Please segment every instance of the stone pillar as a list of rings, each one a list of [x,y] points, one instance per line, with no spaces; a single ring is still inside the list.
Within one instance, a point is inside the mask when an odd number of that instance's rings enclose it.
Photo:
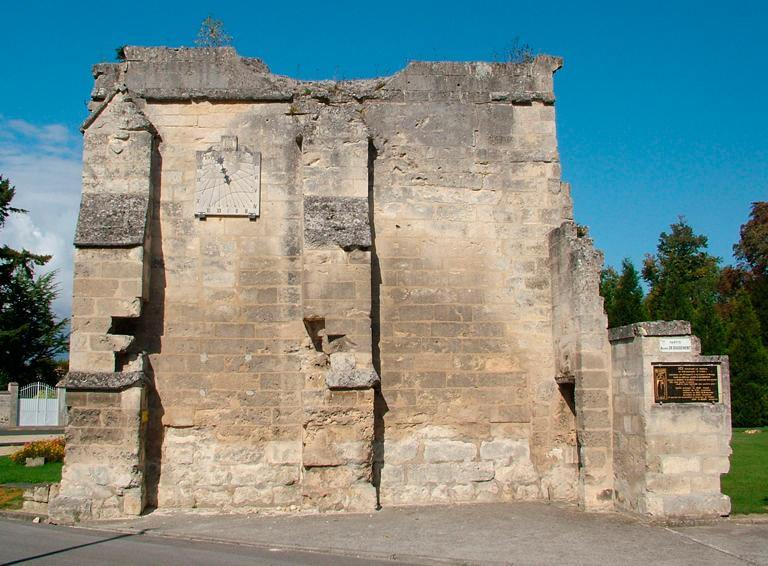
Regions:
[[[143,372],[123,372],[101,373],[70,372],[60,385],[66,387],[69,419],[66,434],[65,462],[59,494],[50,501],[49,514],[55,521],[76,522],[81,520],[110,518],[141,514],[145,504],[145,470],[144,444],[147,418],[146,391],[146,379]]]
[[[731,439],[729,369],[727,356],[701,356],[699,339],[691,335],[690,323],[683,321],[639,323],[612,329],[609,333],[612,357],[614,462],[616,502],[618,508],[659,519],[692,519],[709,518],[730,514],[730,499],[720,492],[720,475],[728,471]]]
[[[8,386],[10,409],[8,427],[15,427],[19,426],[19,385],[15,382],[10,382]]]
[[[574,222],[566,222],[550,235],[550,249],[553,297],[553,327],[557,372],[555,379],[562,388],[573,387],[579,462],[578,501],[587,510],[607,510],[612,508],[613,491],[611,413],[610,350],[606,334],[607,320],[603,310],[603,301],[599,294],[599,276],[603,261],[602,253],[594,249],[592,240],[585,235],[580,235]]]
[[[303,314],[305,325],[314,345],[313,360],[304,366],[307,387],[302,396],[302,461],[303,467],[302,490],[305,501],[311,508],[362,511],[376,508],[376,491],[372,484],[374,399],[373,387],[378,385],[379,378],[373,366],[371,324],[371,234],[368,192],[368,132],[357,113],[352,110],[340,110],[333,114],[321,113],[316,121],[305,127],[302,146],[301,182],[304,199],[304,268],[302,274]]]
[[[0,391],[0,428],[6,428],[13,426],[10,421],[11,411],[11,398],[10,391]],[[9,388],[10,390],[10,383]]]
[[[137,319],[141,316],[142,303],[148,299],[150,237],[147,227],[150,218],[153,178],[154,128],[137,106],[142,102],[123,91],[117,91],[94,110],[84,126],[84,151],[83,192],[75,237],[75,255],[72,320],[70,343],[70,368],[75,371],[107,372],[143,370],[143,357],[132,348]]]
[[[69,521],[140,514],[145,504],[144,479],[144,446],[147,417],[145,355],[134,343],[144,303],[149,297],[149,264],[150,236],[148,228],[152,208],[156,130],[141,111],[142,101],[120,86],[94,106],[84,126],[83,193],[75,237],[75,276],[73,288],[72,332],[70,339],[70,373],[58,385],[65,388],[68,408],[67,442],[60,494],[50,502],[50,515],[58,520]]]

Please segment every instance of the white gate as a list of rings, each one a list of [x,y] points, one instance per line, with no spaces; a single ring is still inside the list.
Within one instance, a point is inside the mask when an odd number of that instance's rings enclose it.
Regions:
[[[59,426],[60,393],[57,389],[41,382],[36,382],[19,388],[19,421],[18,426]]]

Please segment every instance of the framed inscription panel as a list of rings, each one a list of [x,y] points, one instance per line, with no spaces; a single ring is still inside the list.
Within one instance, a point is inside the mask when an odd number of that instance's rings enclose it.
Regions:
[[[197,162],[195,208],[195,216],[203,220],[208,216],[246,216],[254,220],[260,213],[260,189],[261,157],[260,153],[252,152],[246,147],[238,147],[237,136],[222,136],[221,143],[203,152],[197,152]]]
[[[719,364],[693,363],[685,364],[652,364],[653,372],[654,397],[656,403],[720,403],[719,370]]]

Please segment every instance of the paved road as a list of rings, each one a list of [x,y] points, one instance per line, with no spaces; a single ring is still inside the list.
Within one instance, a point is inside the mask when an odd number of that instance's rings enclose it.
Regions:
[[[658,566],[686,565],[707,566],[768,565],[768,522],[746,524],[728,520],[706,525],[683,527],[654,526],[618,513],[585,513],[567,505],[518,502],[435,507],[387,508],[373,513],[290,516],[242,515],[205,512],[156,511],[142,517],[124,520],[96,521],[86,525],[90,530],[0,520],[0,563],[21,564],[33,561],[61,564],[303,564],[441,564],[494,564],[579,566],[583,565]]]
[[[646,524],[632,518],[614,513],[586,513],[568,505],[517,502],[450,506],[387,508],[375,513],[295,516],[232,515],[198,512],[156,512],[132,520],[95,522],[94,526],[127,532],[141,531],[194,540],[242,543],[295,550],[358,555],[380,560],[389,558],[416,563],[491,564],[581,566],[595,564],[629,566],[685,565],[712,566],[756,564],[768,565],[768,524],[737,524],[725,521],[706,526],[668,528]]]
[[[208,543],[157,537],[149,535],[101,532],[0,519],[0,565],[26,564],[46,564],[86,566],[91,565],[129,565],[142,564],[153,565],[172,564],[216,566],[221,565],[330,565],[350,566],[364,564],[383,564],[385,563],[345,556],[253,547],[231,544]]]

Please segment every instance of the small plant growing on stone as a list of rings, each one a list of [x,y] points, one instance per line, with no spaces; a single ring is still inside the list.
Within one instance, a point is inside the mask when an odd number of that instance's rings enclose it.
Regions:
[[[125,49],[126,45],[122,45],[116,48],[115,49],[115,56],[116,60],[120,62],[124,62],[126,59]]]
[[[508,54],[508,61],[512,63],[529,63],[533,61],[535,57],[533,50],[529,44],[521,42],[519,37],[515,37],[510,46]]]
[[[215,48],[230,45],[232,41],[232,37],[224,31],[224,25],[222,21],[214,19],[212,16],[208,16],[202,22],[195,41],[196,46],[202,48]]]

